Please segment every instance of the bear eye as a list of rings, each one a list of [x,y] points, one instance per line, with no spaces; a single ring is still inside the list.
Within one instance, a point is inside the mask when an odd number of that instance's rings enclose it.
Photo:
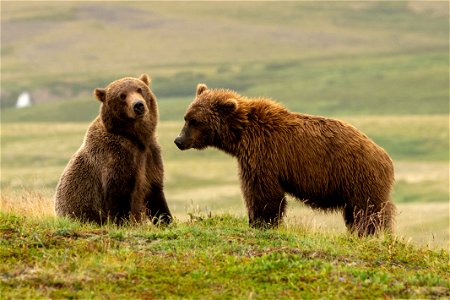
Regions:
[[[138,93],[142,94],[142,90],[143,89],[139,88],[137,90]]]
[[[124,100],[126,99],[126,94],[125,93],[121,93],[120,96],[121,99]]]
[[[199,125],[200,122],[199,121],[195,119],[191,119],[190,121],[189,119],[189,125],[191,126],[195,126]]]

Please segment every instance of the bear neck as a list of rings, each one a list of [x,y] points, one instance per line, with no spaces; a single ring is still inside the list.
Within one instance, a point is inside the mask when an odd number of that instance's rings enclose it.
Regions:
[[[257,99],[249,100],[238,98],[239,104],[239,108],[221,124],[215,139],[213,146],[237,158],[246,156],[251,147],[248,145],[257,145],[262,146],[261,141],[262,136],[271,132],[275,132],[288,120],[293,121],[296,125],[297,116],[292,117],[291,113],[279,104],[267,99]]]
[[[239,148],[240,142],[236,139],[230,139],[230,137],[228,137],[228,141],[226,140],[227,138],[223,137],[219,137],[215,143],[212,146],[218,149],[223,151],[228,154],[234,157],[237,157],[239,152]]]
[[[232,118],[227,121],[215,136],[216,136],[213,143],[213,147],[221,150],[234,157],[238,157],[240,152],[242,143],[243,135],[247,126],[246,121],[242,119],[236,118]]]

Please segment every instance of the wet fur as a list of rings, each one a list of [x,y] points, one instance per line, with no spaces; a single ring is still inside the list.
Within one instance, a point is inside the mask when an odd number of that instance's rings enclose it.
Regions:
[[[392,231],[395,209],[390,194],[394,180],[393,163],[387,153],[370,139],[354,127],[342,121],[322,117],[290,112],[278,103],[268,99],[247,99],[230,90],[210,90],[200,84],[197,89],[197,96],[186,112],[186,122],[178,141],[179,147],[187,149],[191,147],[201,149],[212,146],[224,151],[237,158],[242,192],[246,203],[250,224],[256,227],[277,225],[281,221],[286,209],[285,194],[291,195],[313,208],[328,211],[342,211],[347,228],[361,235],[372,234],[381,230]],[[191,120],[195,120],[196,126],[190,126]],[[198,141],[191,136],[203,139]]]
[[[149,79],[147,75],[143,75],[138,79],[129,77],[117,80],[108,85],[106,89],[97,89],[93,92],[102,103],[99,116],[92,122],[87,131],[82,145],[73,156],[64,170],[57,187],[55,198],[55,210],[57,215],[70,217],[86,221],[92,221],[100,224],[109,221],[119,224],[126,220],[139,221],[146,216],[150,217],[154,223],[159,221],[168,222],[172,219],[166,202],[163,190],[163,167],[160,148],[157,142],[155,133],[158,117],[158,111],[155,97],[149,87]],[[137,101],[143,101],[145,105],[145,113],[137,116],[133,111],[132,105]],[[122,93],[127,96],[121,98]]]

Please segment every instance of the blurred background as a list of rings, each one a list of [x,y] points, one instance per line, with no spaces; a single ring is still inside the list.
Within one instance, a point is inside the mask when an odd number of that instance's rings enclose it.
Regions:
[[[262,96],[275,99],[293,111],[339,118],[355,125],[388,151],[395,163],[396,183],[393,198],[398,207],[397,233],[413,242],[433,246],[448,246],[449,208],[449,3],[445,1],[318,2],[1,2],[1,210],[38,215],[53,215],[53,193],[60,175],[71,156],[80,146],[87,127],[98,113],[99,103],[91,94],[95,87],[103,87],[115,79],[147,73],[152,77],[152,88],[158,99],[161,118],[158,129],[166,171],[166,194],[170,208],[181,221],[193,215],[229,213],[244,216],[246,212],[240,192],[235,159],[214,149],[180,152],[172,142],[181,128],[186,107],[193,100],[196,84],[202,81],[212,88],[231,88],[246,96]],[[295,201],[290,201],[286,226],[303,226],[316,230],[345,230],[341,214],[329,215],[314,212]]]

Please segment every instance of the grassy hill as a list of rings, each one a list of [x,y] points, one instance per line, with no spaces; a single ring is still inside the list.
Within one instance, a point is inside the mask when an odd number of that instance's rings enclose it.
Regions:
[[[46,218],[34,219],[0,213],[0,233],[3,237],[0,241],[0,292],[4,298],[118,298],[249,299],[333,298],[348,299],[405,298],[444,298],[450,296],[448,252],[417,248],[401,240],[388,237],[360,239],[346,234],[314,233],[298,228],[285,227],[275,230],[260,231],[248,228],[245,220],[227,215],[216,217],[193,215],[189,222],[178,222],[167,228],[160,229],[148,224],[121,227],[85,225],[63,219]]]

